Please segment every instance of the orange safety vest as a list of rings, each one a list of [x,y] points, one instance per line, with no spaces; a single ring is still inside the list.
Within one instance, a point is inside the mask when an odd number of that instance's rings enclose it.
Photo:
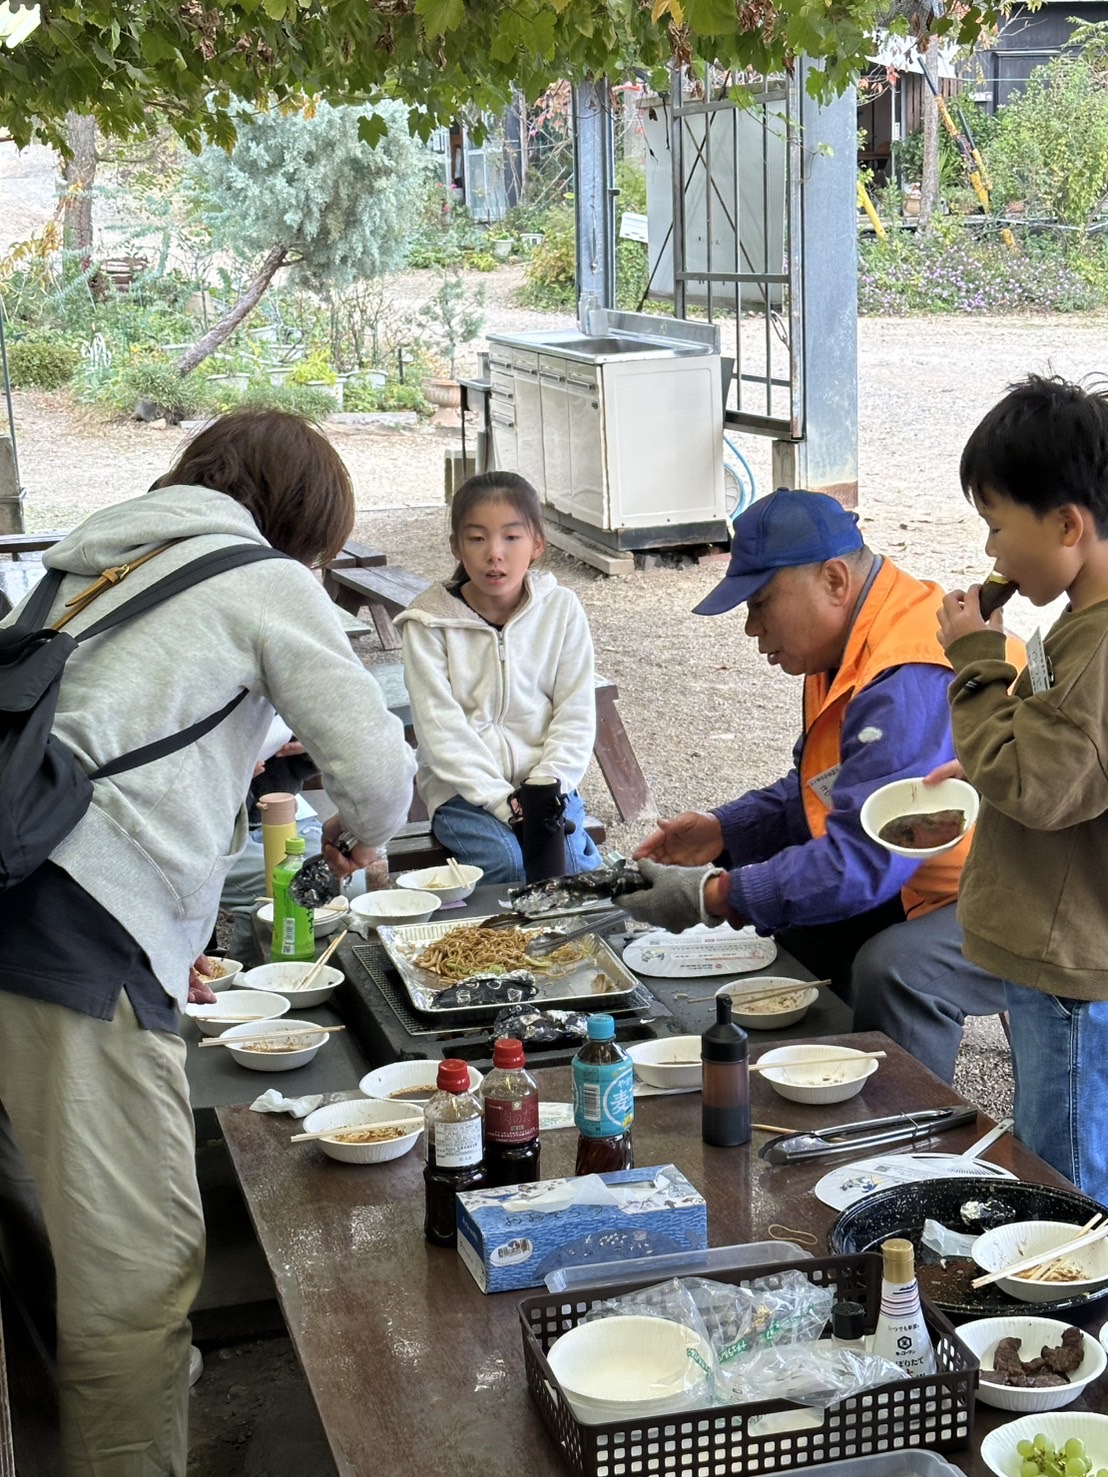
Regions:
[[[804,811],[813,837],[824,836],[830,805],[830,783],[812,784],[840,765],[842,725],[850,699],[886,670],[909,663],[951,667],[937,638],[937,612],[944,593],[935,583],[918,581],[885,559],[850,630],[840,666],[836,672],[807,675],[803,695],[804,735],[799,774]],[[969,831],[954,848],[924,861],[900,892],[906,917],[920,916],[956,900],[961,871],[969,851],[971,835]]]

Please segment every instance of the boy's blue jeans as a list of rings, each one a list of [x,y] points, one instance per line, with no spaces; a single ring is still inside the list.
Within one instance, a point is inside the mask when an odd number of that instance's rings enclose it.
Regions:
[[[481,867],[483,871],[482,883],[518,884],[525,880],[522,854],[512,828],[484,809],[473,805],[458,796],[454,796],[435,811],[432,828],[435,836],[461,863]],[[575,791],[566,796],[565,820],[573,822],[575,829],[565,840],[567,874],[595,870],[601,866],[602,860],[594,842],[585,830],[585,809],[579,793]]]
[[[1093,1199],[1108,1205],[1108,1002],[1062,999],[1006,981],[1005,992],[1010,1025],[1015,1081],[1015,1134],[1021,1141]]]

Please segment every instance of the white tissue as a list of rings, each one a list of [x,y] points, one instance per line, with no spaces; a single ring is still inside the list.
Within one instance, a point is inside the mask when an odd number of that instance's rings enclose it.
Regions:
[[[286,1112],[297,1118],[304,1118],[323,1103],[323,1094],[309,1095],[297,1098],[287,1098],[276,1089],[271,1088],[258,1097],[250,1106],[252,1111],[267,1113]]]
[[[621,1204],[621,1199],[598,1175],[594,1174],[570,1180],[550,1182],[549,1187],[536,1194],[521,1194],[509,1200],[503,1201],[501,1208],[508,1213],[523,1213],[527,1212],[550,1213],[561,1212],[573,1205],[597,1205],[612,1206]]]

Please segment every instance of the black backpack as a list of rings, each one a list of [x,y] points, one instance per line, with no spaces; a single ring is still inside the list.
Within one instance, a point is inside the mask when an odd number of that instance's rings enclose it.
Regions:
[[[238,545],[210,552],[174,571],[75,636],[54,627],[41,628],[66,573],[55,569],[47,571],[15,623],[0,629],[0,892],[26,879],[77,825],[91,803],[93,781],[144,765],[185,747],[216,727],[247,695],[246,687],[220,710],[177,733],[131,751],[88,774],[71,751],[52,731],[65,664],[77,645],[151,609],[177,593],[229,569],[261,560],[288,557],[269,547]],[[89,601],[78,596],[78,614]],[[113,582],[109,577],[96,593]]]

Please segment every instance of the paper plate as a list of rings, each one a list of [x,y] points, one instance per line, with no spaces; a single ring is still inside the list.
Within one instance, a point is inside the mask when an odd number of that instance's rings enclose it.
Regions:
[[[825,1174],[814,1187],[814,1194],[824,1203],[836,1210],[844,1210],[871,1193],[896,1185],[930,1179],[958,1177],[1013,1179],[1017,1177],[1009,1170],[979,1159],[968,1159],[955,1154],[936,1152],[878,1155],[847,1165],[841,1165]]]
[[[777,946],[772,939],[758,936],[751,927],[736,931],[726,924],[710,928],[702,924],[678,934],[657,931],[635,938],[623,951],[623,962],[637,974],[666,978],[693,978],[739,974],[764,969],[777,957]]]

